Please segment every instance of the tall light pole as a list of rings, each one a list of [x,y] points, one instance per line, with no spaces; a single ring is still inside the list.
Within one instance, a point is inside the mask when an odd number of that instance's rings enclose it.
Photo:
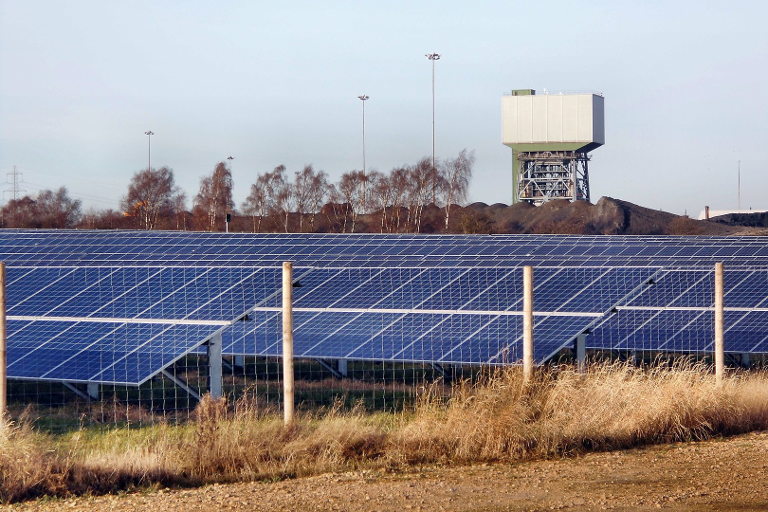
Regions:
[[[363,181],[362,185],[363,189],[363,201],[364,208],[366,203],[366,187],[367,183],[366,172],[366,158],[365,135],[365,102],[369,99],[368,95],[363,94],[357,97],[361,100],[362,106],[362,136],[363,158]]]
[[[432,63],[432,165],[433,171],[436,167],[435,166],[435,62],[441,58],[440,54],[434,52],[425,55]],[[432,199],[433,205],[435,202],[436,191],[435,188],[435,184],[433,181]]]
[[[148,136],[148,171],[152,172],[151,171],[151,136],[155,133],[150,130],[143,133]]]

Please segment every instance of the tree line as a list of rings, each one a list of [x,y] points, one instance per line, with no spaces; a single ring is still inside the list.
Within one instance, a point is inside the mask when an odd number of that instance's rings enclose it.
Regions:
[[[228,228],[233,231],[270,232],[393,232],[456,231],[455,207],[466,201],[474,163],[473,153],[463,149],[456,157],[437,161],[433,166],[430,158],[423,158],[414,164],[397,167],[388,172],[354,170],[344,173],[336,183],[332,182],[326,172],[309,165],[291,174],[283,164],[257,175],[245,200],[238,208],[233,199],[234,184],[229,166],[223,161],[216,164],[211,174],[201,178],[198,192],[192,199],[191,209],[187,209],[187,195],[176,185],[173,170],[167,167],[141,169],[133,175],[118,210],[111,209],[82,211],[81,201],[70,197],[65,186],[55,191],[43,190],[34,197],[28,196],[9,201],[0,212],[0,225],[11,228],[73,228],[112,229],[119,228],[224,231],[227,215],[233,218]]]

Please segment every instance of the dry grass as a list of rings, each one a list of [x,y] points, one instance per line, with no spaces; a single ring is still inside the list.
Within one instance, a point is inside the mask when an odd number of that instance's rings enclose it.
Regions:
[[[582,375],[568,368],[539,375],[535,383],[525,386],[517,369],[498,371],[477,384],[457,384],[450,399],[444,399],[441,386],[423,394],[415,411],[398,415],[365,413],[361,410],[343,411],[338,407],[302,417],[290,428],[284,428],[279,412],[245,400],[231,407],[206,397],[197,408],[195,421],[183,426],[159,425],[140,430],[118,430],[90,437],[81,432],[58,442],[33,431],[23,423],[4,427],[0,441],[0,499],[6,502],[47,494],[113,491],[137,486],[198,484],[208,482],[292,477],[364,467],[401,467],[405,465],[444,462],[465,463],[519,460],[567,455],[590,450],[625,448],[644,444],[699,439],[768,428],[768,376],[762,373],[739,373],[731,376],[717,387],[707,367],[689,365],[643,370],[623,365],[599,365]]]

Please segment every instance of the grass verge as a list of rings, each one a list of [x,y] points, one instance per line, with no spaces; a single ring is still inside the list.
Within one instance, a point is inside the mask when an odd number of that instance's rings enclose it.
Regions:
[[[402,468],[417,464],[494,462],[565,456],[589,451],[627,448],[645,444],[704,439],[768,428],[768,375],[758,372],[733,374],[718,386],[708,368],[694,364],[643,370],[621,364],[591,366],[585,375],[565,368],[540,374],[532,384],[524,385],[519,369],[498,370],[473,384],[457,384],[448,400],[439,392],[425,391],[414,410],[399,414],[369,414],[360,409],[344,410],[340,407],[302,416],[291,428],[284,428],[278,412],[241,401],[233,406],[205,397],[197,408],[195,421],[179,426],[161,424],[133,430],[81,431],[57,438],[32,430],[26,420],[0,427],[0,501],[11,502],[46,495],[58,496],[83,493],[101,493],[156,486],[181,486],[217,482],[283,478],[362,468]]]

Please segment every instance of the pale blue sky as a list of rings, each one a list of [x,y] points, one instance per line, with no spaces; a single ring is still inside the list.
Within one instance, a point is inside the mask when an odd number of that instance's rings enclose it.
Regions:
[[[511,152],[500,143],[500,96],[514,87],[554,91],[589,90],[606,94],[606,145],[594,152],[590,168],[593,200],[608,195],[655,208],[697,214],[705,203],[715,208],[736,208],[736,161],[742,160],[742,207],[768,208],[768,2],[630,1],[553,2],[467,1],[318,2],[196,1],[70,1],[0,0],[0,170],[5,175],[15,164],[23,173],[27,192],[64,185],[88,207],[116,208],[132,174],[147,165],[146,130],[152,129],[152,166],[169,165],[190,198],[196,193],[200,177],[212,170],[216,162],[232,154],[237,204],[245,197],[256,174],[282,163],[292,172],[309,163],[337,178],[342,172],[362,166],[359,93],[371,96],[366,106],[368,167],[384,171],[431,154],[431,67],[424,54],[435,50],[444,56],[437,64],[437,157],[454,156],[463,148],[476,150],[476,169],[471,188],[471,201],[510,202]]]

